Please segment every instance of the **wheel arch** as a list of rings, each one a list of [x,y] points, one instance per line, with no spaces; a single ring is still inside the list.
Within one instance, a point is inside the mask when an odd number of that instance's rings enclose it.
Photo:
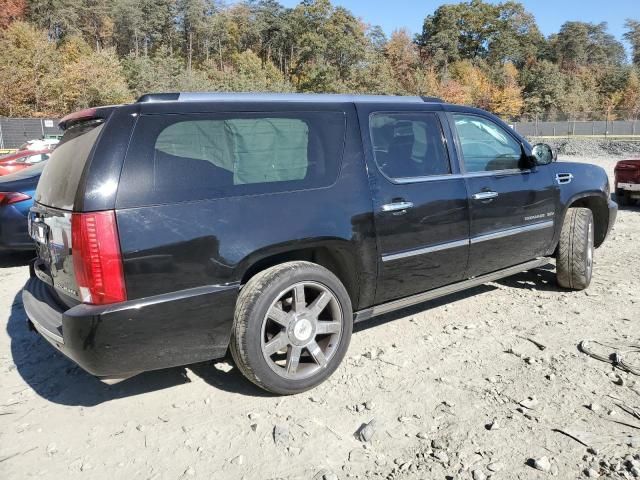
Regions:
[[[594,244],[596,248],[603,244],[607,234],[609,222],[609,215],[608,200],[603,196],[602,192],[584,192],[573,196],[567,203],[562,216],[558,224],[561,227],[569,208],[581,207],[590,209],[593,215],[594,221]],[[555,244],[557,249],[557,244],[559,239],[559,227]]]
[[[361,268],[351,245],[348,241],[337,239],[307,242],[302,244],[274,247],[255,253],[242,262],[241,286],[245,284],[258,273],[276,265],[292,261],[308,261],[323,266],[333,273],[341,281],[348,293],[354,310],[358,308],[360,296],[360,276]]]

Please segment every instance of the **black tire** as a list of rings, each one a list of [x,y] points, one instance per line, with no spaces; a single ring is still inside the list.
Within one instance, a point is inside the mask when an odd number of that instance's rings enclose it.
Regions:
[[[569,208],[563,222],[557,253],[556,271],[558,284],[562,287],[574,290],[582,290],[587,288],[591,282],[593,266],[594,240],[594,227],[593,214],[589,208]]]
[[[632,204],[632,200],[630,195],[629,193],[624,191],[625,190],[618,190],[616,193],[616,200],[619,205],[624,207],[629,206]]]
[[[353,325],[353,315],[351,302],[345,287],[334,274],[322,266],[310,262],[296,261],[281,264],[260,272],[250,279],[242,289],[237,300],[230,349],[231,353],[236,364],[245,377],[258,386],[270,392],[284,395],[295,394],[311,389],[326,380],[337,368],[343,359],[350,342]],[[289,304],[280,301],[289,289],[304,283],[303,290],[317,286],[333,298],[326,308],[330,308],[334,311],[339,308],[341,312],[340,321],[342,325],[339,334],[330,334],[329,341],[321,335],[317,337],[314,329],[309,339],[317,342],[316,346],[325,339],[325,347],[330,347],[331,355],[325,357],[326,365],[316,361],[315,357],[307,347],[298,347],[299,365],[312,370],[317,367],[318,371],[301,378],[285,378],[289,371],[286,364],[281,374],[273,359],[264,352],[269,333],[265,333],[266,323],[271,321],[267,312],[288,308]],[[298,322],[299,317],[292,305],[288,312],[290,324],[279,333],[291,336],[294,329],[291,324]],[[284,363],[289,364],[292,345],[286,345],[287,353]],[[293,292],[291,302],[296,301]],[[270,339],[275,339],[275,333]]]

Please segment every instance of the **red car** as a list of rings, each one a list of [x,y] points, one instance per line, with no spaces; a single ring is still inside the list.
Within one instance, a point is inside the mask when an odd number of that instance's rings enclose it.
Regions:
[[[51,153],[50,148],[45,150],[31,151],[27,150],[21,151],[15,153],[0,157],[0,176],[1,176],[16,172],[39,163],[48,159]]]
[[[615,190],[618,203],[623,206],[628,206],[635,200],[640,200],[640,159],[628,160],[619,161],[615,167]]]

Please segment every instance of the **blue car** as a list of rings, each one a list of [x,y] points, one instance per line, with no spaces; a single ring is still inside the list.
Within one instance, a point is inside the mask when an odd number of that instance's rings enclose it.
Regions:
[[[46,161],[34,166],[9,175],[0,177],[0,251],[10,251],[34,249],[34,243],[28,234],[27,219],[29,210],[33,203],[33,196]]]

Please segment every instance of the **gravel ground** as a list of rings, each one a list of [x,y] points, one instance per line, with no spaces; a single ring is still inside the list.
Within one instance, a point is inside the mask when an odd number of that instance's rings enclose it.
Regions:
[[[359,325],[344,363],[330,380],[311,392],[291,397],[271,397],[244,380],[230,360],[142,374],[115,386],[107,386],[80,370],[36,335],[27,331],[19,292],[28,275],[24,256],[2,258],[0,309],[7,325],[0,335],[0,479],[45,478],[110,478],[341,479],[351,478],[508,479],[576,478],[589,477],[630,478],[640,475],[640,420],[618,406],[640,408],[640,379],[580,353],[576,345],[583,339],[629,342],[640,339],[640,208],[622,209],[611,237],[596,254],[594,280],[587,292],[559,291],[552,267],[535,270]],[[615,158],[590,158],[608,169],[611,174]],[[526,338],[533,339],[547,347],[543,351]]]

